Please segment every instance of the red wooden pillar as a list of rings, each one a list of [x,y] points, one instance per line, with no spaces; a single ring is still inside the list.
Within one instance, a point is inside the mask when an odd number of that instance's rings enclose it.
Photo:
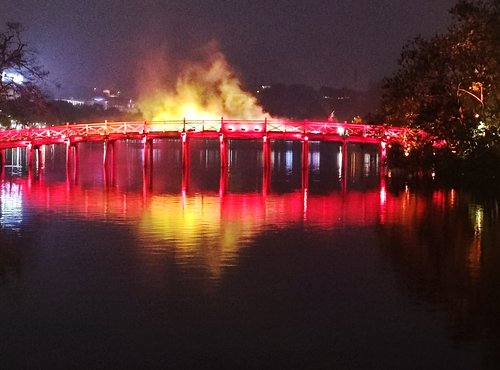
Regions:
[[[28,178],[29,186],[31,186],[31,182],[35,177],[34,170],[35,172],[35,155],[36,147],[31,143],[29,143],[27,147],[27,160],[28,174]]]
[[[347,190],[347,186],[348,166],[348,143],[346,139],[344,139],[342,143],[342,173],[341,177],[342,185],[342,192],[344,192]]]
[[[104,140],[103,149],[103,166],[105,167],[107,163],[108,149],[108,139],[106,139]]]
[[[33,167],[34,162],[35,150],[35,146],[31,143],[29,143],[27,148],[28,152],[27,154],[28,156],[27,160],[28,162],[28,167],[31,168]]]
[[[105,166],[107,165],[109,161],[111,161],[111,165],[113,165],[114,153],[114,140],[105,139],[104,142],[103,164]]]
[[[67,141],[66,142],[66,185],[69,189],[69,186],[71,182],[71,148],[72,146],[69,140]]]
[[[268,137],[264,134],[263,141],[263,176],[262,191],[264,195],[267,195],[270,189],[270,179],[271,175],[270,160],[270,145]]]
[[[113,182],[112,173],[109,172],[108,169],[111,165],[111,169],[112,171],[114,152],[114,141],[107,139],[104,140],[103,165],[103,175],[104,185],[106,188],[110,182],[113,186]]]
[[[71,144],[68,140],[66,143],[66,168],[67,172],[69,171],[71,164]]]
[[[144,136],[143,141],[144,145],[143,150],[143,190],[146,191],[152,187],[153,167],[153,139],[148,139]]]
[[[228,143],[223,134],[220,134],[219,138],[220,142],[220,173],[219,192],[219,196],[223,196],[227,190],[228,172]]]
[[[42,147],[40,146],[36,146],[36,155],[37,167],[41,168],[43,163],[42,151]]]
[[[307,192],[308,187],[309,183],[309,144],[308,137],[304,135],[302,142],[302,191]]]
[[[182,180],[181,189],[184,194],[188,191],[189,182],[190,168],[190,154],[189,139],[185,132],[181,133],[182,157]]]
[[[73,180],[75,184],[78,182],[78,166],[79,162],[78,149],[78,145],[79,144],[75,143],[71,145],[73,149]]]
[[[381,171],[380,169],[381,175],[384,171],[383,170],[386,164],[387,160],[387,144],[385,141],[381,141],[380,146],[380,165]]]
[[[42,172],[43,168],[43,157],[42,148],[41,146],[37,146],[36,149],[36,164],[37,178],[41,181]]]
[[[66,176],[68,184],[72,179],[75,184],[77,183],[78,165],[78,148],[77,143],[72,143],[69,141],[66,142]],[[73,170],[73,173],[70,171]]]
[[[224,168],[228,167],[229,163],[228,162],[229,146],[228,141],[224,136],[222,133],[219,138],[220,142],[220,151],[221,167]]]
[[[152,166],[153,152],[153,141],[144,137],[143,141],[144,145],[143,150],[143,167],[146,169]]]

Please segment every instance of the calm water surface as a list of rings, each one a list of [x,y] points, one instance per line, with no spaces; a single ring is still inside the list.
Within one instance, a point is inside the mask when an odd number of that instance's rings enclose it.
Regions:
[[[217,141],[192,141],[188,171],[182,166],[180,142],[164,140],[154,143],[152,166],[144,167],[141,142],[115,143],[111,162],[103,168],[103,144],[81,144],[77,159],[66,167],[64,146],[45,147],[40,164],[28,171],[24,151],[10,151],[0,184],[0,366],[7,369],[28,368],[172,368],[485,369],[500,367],[500,233],[498,201],[479,198],[451,189],[420,189],[379,174],[376,148],[352,146],[344,179],[339,145],[310,143],[308,176],[302,172],[300,143],[274,142],[271,146],[271,169],[263,171],[261,143],[230,141],[229,168],[221,173]]]

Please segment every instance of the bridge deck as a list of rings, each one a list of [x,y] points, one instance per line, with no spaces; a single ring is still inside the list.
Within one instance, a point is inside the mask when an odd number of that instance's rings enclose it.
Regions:
[[[0,131],[0,149],[20,147],[29,147],[53,144],[72,144],[82,142],[111,140],[175,138],[215,138],[238,139],[261,139],[306,140],[332,141],[370,143],[378,143],[396,141],[404,143],[411,140],[416,134],[412,131],[406,128],[383,125],[352,124],[344,123],[305,121],[300,122],[271,120],[224,120],[218,121],[190,121],[146,122],[112,122],[69,124],[58,126],[50,126],[43,128],[30,128],[18,130],[6,130]]]

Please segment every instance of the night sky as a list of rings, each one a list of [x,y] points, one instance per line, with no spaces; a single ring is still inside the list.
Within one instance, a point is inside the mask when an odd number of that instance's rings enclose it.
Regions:
[[[76,94],[83,87],[113,87],[132,91],[140,74],[140,62],[153,52],[167,54],[170,61],[187,60],[193,58],[199,48],[214,40],[247,85],[282,83],[302,83],[316,87],[325,86],[365,89],[393,71],[404,41],[419,35],[429,36],[445,29],[449,20],[449,10],[456,0],[356,0],[346,1],[324,0],[290,0],[286,1],[244,0],[140,0],[1,0],[0,23],[11,21],[21,22],[26,29],[24,39],[38,50],[40,62],[49,70],[51,78],[63,86],[55,95]]]

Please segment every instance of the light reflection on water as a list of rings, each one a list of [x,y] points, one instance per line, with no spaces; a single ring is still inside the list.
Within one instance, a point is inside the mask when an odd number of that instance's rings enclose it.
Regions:
[[[102,143],[83,144],[79,149],[77,166],[66,168],[64,147],[46,148],[43,167],[19,172],[5,168],[0,189],[0,313],[6,362],[19,367],[205,367],[418,368],[494,368],[498,364],[500,296],[497,292],[500,270],[498,201],[478,201],[457,190],[433,189],[422,191],[380,176],[375,149],[353,146],[348,154],[347,178],[339,177],[340,145],[311,143],[306,188],[298,143],[272,143],[270,179],[264,175],[261,146],[255,142],[230,142],[229,169],[221,172],[217,142],[200,140],[191,144],[189,173],[183,172],[180,143],[173,140],[154,142],[152,170],[144,171],[142,146],[140,142],[116,143],[113,167],[102,165]],[[22,167],[22,154],[15,157]]]

